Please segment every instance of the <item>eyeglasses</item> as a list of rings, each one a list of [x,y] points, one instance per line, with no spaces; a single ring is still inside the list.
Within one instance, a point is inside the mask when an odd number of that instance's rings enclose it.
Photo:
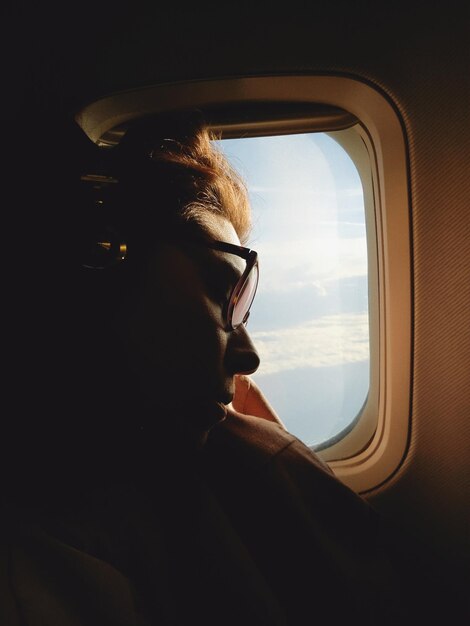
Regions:
[[[189,243],[199,245],[238,256],[246,260],[245,270],[235,285],[229,298],[226,323],[228,327],[234,330],[242,324],[246,325],[250,314],[250,309],[256,294],[259,278],[258,253],[248,248],[220,241],[194,238],[178,237],[179,241],[183,240]],[[88,250],[86,262],[82,262],[82,266],[89,269],[105,269],[116,265],[125,260],[128,252],[127,244],[118,239],[109,236],[101,241],[95,241]]]
[[[256,294],[259,278],[259,271],[258,256],[257,252],[248,248],[220,241],[195,241],[212,249],[225,252],[236,255],[246,260],[246,266],[244,271],[231,293],[229,300],[227,312],[227,325],[233,329],[247,323],[250,313],[251,306]]]

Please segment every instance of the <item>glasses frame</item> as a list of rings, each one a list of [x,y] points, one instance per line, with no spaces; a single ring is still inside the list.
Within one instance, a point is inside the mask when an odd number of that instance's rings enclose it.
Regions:
[[[257,252],[249,248],[216,240],[206,240],[202,241],[196,240],[194,242],[215,250],[229,253],[240,257],[246,260],[246,267],[233,289],[229,299],[229,303],[227,311],[227,325],[233,330],[242,325],[246,325],[250,314],[251,306],[256,295],[259,279],[259,265]],[[243,287],[250,273],[256,266],[257,270],[257,278],[253,296],[245,316],[240,324],[233,325],[233,313],[241,293]]]
[[[234,330],[243,324],[246,325],[249,317],[251,306],[256,294],[259,278],[259,269],[258,256],[257,252],[249,248],[217,240],[201,239],[192,237],[180,236],[174,238],[170,236],[168,240],[180,243],[184,241],[191,244],[200,245],[211,249],[236,255],[246,260],[246,268],[235,285],[230,296],[227,311],[227,326]],[[109,258],[104,258],[97,263],[96,261],[82,262],[82,267],[87,269],[100,270],[110,268],[117,265],[126,260],[128,253],[128,245],[123,240],[112,237],[103,241],[95,241],[96,250],[106,257],[107,254]],[[240,324],[233,324],[233,314],[243,287],[250,273],[256,267],[257,269],[257,280],[252,299],[244,318]]]

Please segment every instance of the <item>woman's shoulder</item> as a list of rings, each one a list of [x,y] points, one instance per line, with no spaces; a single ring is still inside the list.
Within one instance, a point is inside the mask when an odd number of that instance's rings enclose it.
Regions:
[[[266,419],[229,410],[226,419],[211,430],[206,445],[209,455],[236,457],[239,462],[253,469],[278,463],[297,463],[311,465],[331,475],[330,469],[308,446],[288,431],[279,423]]]

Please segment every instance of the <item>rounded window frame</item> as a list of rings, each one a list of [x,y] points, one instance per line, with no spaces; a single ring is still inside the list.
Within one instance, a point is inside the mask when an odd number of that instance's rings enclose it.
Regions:
[[[95,143],[104,147],[111,147],[118,143],[128,124],[137,119],[170,111],[194,109],[224,111],[239,105],[245,106],[245,113],[252,106],[260,107],[281,104],[301,105],[304,114],[281,115],[276,119],[264,120],[262,115],[252,120],[245,114],[243,119],[216,120],[212,127],[226,136],[239,136],[246,133],[271,134],[321,131],[333,133],[342,128],[354,127],[369,157],[369,174],[365,173],[364,165],[346,148],[359,170],[364,188],[368,226],[369,285],[376,283],[377,290],[369,288],[371,340],[371,389],[358,424],[368,422],[362,419],[366,414],[372,415],[377,425],[361,444],[351,443],[359,432],[354,428],[341,439],[318,451],[339,478],[355,491],[363,493],[384,485],[399,469],[407,452],[410,427],[412,331],[411,318],[412,309],[410,208],[407,146],[403,126],[395,108],[386,96],[373,86],[355,77],[328,75],[291,75],[217,79],[165,84],[110,95],[87,105],[75,115],[77,122]],[[350,455],[351,446],[358,451]],[[331,106],[332,116],[327,115]]]

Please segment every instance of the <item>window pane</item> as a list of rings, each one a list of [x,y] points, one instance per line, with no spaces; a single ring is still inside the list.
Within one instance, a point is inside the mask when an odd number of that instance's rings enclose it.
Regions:
[[[366,399],[369,387],[369,341],[367,251],[364,204],[361,182],[355,165],[342,147],[324,132],[281,136],[222,140],[218,144],[247,183],[253,210],[253,227],[249,245],[258,251],[260,263],[260,281],[248,328],[261,356],[261,367],[253,376],[290,431],[309,445],[315,446],[337,435],[354,421]]]

